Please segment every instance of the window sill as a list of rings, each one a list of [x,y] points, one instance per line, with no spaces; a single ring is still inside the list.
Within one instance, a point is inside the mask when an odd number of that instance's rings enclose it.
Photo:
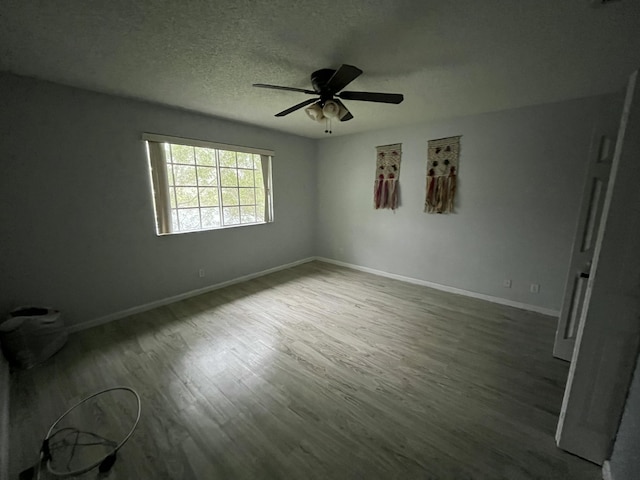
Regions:
[[[259,222],[247,224],[232,225],[221,227],[217,227],[206,229],[201,229],[184,231],[167,233],[156,233],[156,236],[161,237],[169,237],[177,235],[188,234],[201,233],[226,230],[230,229],[234,229],[242,227],[250,227],[270,224],[275,222],[271,221],[269,222]]]

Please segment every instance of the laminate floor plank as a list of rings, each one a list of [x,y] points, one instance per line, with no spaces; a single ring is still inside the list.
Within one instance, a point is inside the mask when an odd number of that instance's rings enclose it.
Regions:
[[[107,478],[114,479],[531,479],[595,480],[600,477],[599,467],[557,449],[553,439],[569,365],[551,357],[556,320],[546,316],[318,262],[312,262],[132,316],[72,335],[64,349],[42,366],[11,374],[11,472],[15,474],[35,462],[41,440],[51,423],[71,405],[92,392],[116,385],[129,385],[139,392],[143,406],[141,422]],[[122,402],[98,410],[100,424],[125,424],[131,409]],[[95,471],[77,478],[96,478]]]

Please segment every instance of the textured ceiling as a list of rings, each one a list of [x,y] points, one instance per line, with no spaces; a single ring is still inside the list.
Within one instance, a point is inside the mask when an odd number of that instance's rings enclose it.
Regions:
[[[355,119],[334,126],[334,135],[573,98],[614,91],[622,87],[628,75],[640,65],[640,1],[624,0],[595,8],[589,0],[439,0],[233,0],[132,0],[1,0],[0,5],[0,70],[7,71],[89,89],[171,105],[310,137],[324,137],[323,125],[310,121],[302,110],[280,119],[272,115],[308,98],[305,94],[252,88],[251,83],[268,83],[310,89],[309,74],[319,68],[336,68],[343,63],[359,66],[365,73],[345,89],[403,93],[406,99],[400,106],[346,101]]]

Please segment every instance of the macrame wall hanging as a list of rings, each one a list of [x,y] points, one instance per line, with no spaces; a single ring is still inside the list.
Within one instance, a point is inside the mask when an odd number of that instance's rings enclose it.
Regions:
[[[457,136],[428,141],[428,155],[426,185],[426,198],[424,211],[428,213],[449,213],[453,212],[456,187],[456,180],[458,172],[460,145],[460,136]]]
[[[374,205],[375,209],[379,209],[383,208],[395,210],[398,205],[398,184],[402,151],[401,152],[402,144],[395,144],[375,147],[377,151],[376,168],[376,176],[374,184]]]

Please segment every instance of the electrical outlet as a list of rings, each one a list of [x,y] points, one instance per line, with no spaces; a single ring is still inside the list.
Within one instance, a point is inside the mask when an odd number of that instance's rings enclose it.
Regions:
[[[530,292],[535,294],[539,293],[540,285],[538,284],[531,284],[530,287]]]
[[[205,270],[202,268],[200,268],[198,272],[199,277],[201,278],[205,277]]]
[[[503,282],[503,287],[507,288],[511,288],[512,284],[512,281],[509,279],[505,279]]]

